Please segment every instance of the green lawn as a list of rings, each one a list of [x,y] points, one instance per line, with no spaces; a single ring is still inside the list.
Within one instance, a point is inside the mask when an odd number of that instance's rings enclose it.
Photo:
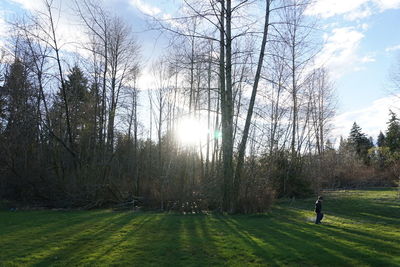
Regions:
[[[368,190],[325,192],[323,208],[325,217],[322,225],[315,225],[313,209],[314,199],[287,201],[279,201],[269,214],[249,215],[183,215],[162,213],[97,211],[0,211],[0,266],[17,266],[21,265],[58,266],[128,265],[141,266],[209,266],[222,265],[245,266],[249,265],[318,266],[400,266],[400,205],[396,189],[374,189]]]

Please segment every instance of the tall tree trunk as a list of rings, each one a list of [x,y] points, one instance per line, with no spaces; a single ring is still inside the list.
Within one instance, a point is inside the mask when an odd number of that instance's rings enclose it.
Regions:
[[[226,63],[225,68],[226,72],[221,73],[221,81],[224,81],[221,85],[221,93],[222,123],[222,138],[223,160],[224,193],[223,198],[223,210],[230,212],[233,210],[232,196],[233,182],[233,139],[232,141],[233,133],[233,114],[232,91],[232,48],[231,25],[231,1],[227,1],[226,9],[224,7],[224,1],[221,0],[221,41],[221,47],[224,46],[224,31],[223,22],[225,18],[224,14],[224,10],[226,10],[226,55],[225,53]],[[222,65],[220,68],[224,68],[224,61],[221,61]],[[224,79],[222,74],[225,74],[226,84]],[[221,50],[221,56],[224,51],[223,47]]]
[[[190,65],[190,88],[189,107],[189,115],[192,116],[191,112],[192,112],[193,101],[194,95],[194,55],[195,51],[194,44],[195,46],[195,41],[194,37],[192,37],[191,42],[191,46]]]
[[[59,49],[58,45],[55,31],[55,27],[53,19],[52,12],[51,7],[52,9],[51,2],[46,1],[46,6],[48,10],[49,20],[51,29],[52,39],[54,46],[53,46],[56,56],[56,60],[60,78],[61,87],[61,91],[64,103],[64,106],[66,118],[67,131],[69,146],[72,151],[73,143],[72,132],[70,122],[70,117],[68,101],[66,89],[61,62],[61,60],[59,54]]]
[[[297,155],[296,148],[296,143],[297,137],[296,139],[298,125],[297,124],[298,117],[297,102],[297,89],[296,76],[295,47],[295,37],[293,37],[292,48],[291,46],[292,52],[291,64],[292,84],[292,103],[293,105],[292,110],[293,114],[292,119],[292,132],[291,149],[291,153],[293,158]]]
[[[253,111],[261,72],[263,64],[268,33],[269,24],[270,6],[270,0],[266,0],[265,22],[264,27],[263,36],[256,73],[251,96],[243,133],[241,142],[239,147],[236,170],[235,172],[234,189],[233,201],[235,202],[234,211],[236,211],[239,194],[240,185],[246,147],[249,132]]]
[[[106,84],[107,80],[108,60],[108,36],[106,36],[108,35],[104,36],[104,67],[102,80],[102,84],[101,105],[100,115],[99,130],[99,142],[102,154],[103,152],[104,154],[103,148],[104,150],[105,140],[105,126],[106,106]]]
[[[207,134],[206,153],[205,172],[205,176],[207,180],[209,177],[209,166],[210,162],[209,158],[210,150],[210,141],[211,115],[211,80],[212,60],[212,44],[211,42],[210,50],[208,66],[207,81],[207,98],[208,102],[207,111],[207,130],[208,128]]]

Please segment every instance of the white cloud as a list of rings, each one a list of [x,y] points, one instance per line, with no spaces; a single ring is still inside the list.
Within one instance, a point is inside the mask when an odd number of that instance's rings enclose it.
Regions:
[[[399,113],[398,107],[400,106],[400,94],[398,95],[385,97],[375,100],[369,107],[349,112],[345,112],[336,116],[333,120],[332,124],[336,127],[333,130],[332,135],[334,139],[339,140],[340,136],[347,138],[353,123],[356,122],[362,128],[363,132],[372,137],[376,140],[376,138],[380,131],[384,132],[387,127],[387,122],[389,119],[389,110],[391,109],[395,112]]]
[[[367,55],[369,56],[365,56],[360,59],[360,62],[364,63],[375,62],[376,60],[373,56]]]
[[[365,31],[369,28],[369,25],[366,23],[362,23],[364,24],[359,25],[360,28]]]
[[[363,66],[355,66],[351,69],[355,72],[357,72],[362,71],[367,69]]]
[[[338,78],[348,71],[353,69],[359,63],[363,63],[361,59],[357,56],[357,50],[359,46],[361,41],[364,37],[364,34],[353,27],[342,27],[333,29],[330,35],[326,34],[324,36],[325,42],[326,42],[321,52],[316,61],[317,65],[324,65],[328,67],[332,72],[334,78]],[[365,57],[364,61],[368,59],[371,61],[371,58]]]
[[[57,41],[62,53],[78,53],[83,56],[88,54],[87,50],[82,48],[82,44],[88,41],[88,37],[78,17],[71,12],[71,1],[59,0],[53,0],[52,7],[53,18],[55,23]],[[26,14],[32,14],[44,18],[40,20],[44,29],[50,30],[50,24],[48,20],[47,13],[43,0],[8,0],[8,1],[19,4],[25,13]],[[0,10],[0,48],[5,47],[7,42],[6,39],[9,33],[7,29],[7,20],[12,21],[19,17],[17,12],[16,14],[14,9],[7,10]],[[30,21],[31,16],[27,16],[25,21],[29,24],[33,21]],[[72,56],[69,54],[68,59],[74,60]]]
[[[145,14],[153,16],[158,14],[162,12],[161,11],[158,7],[153,6],[143,2],[140,0],[130,0],[130,4],[137,8],[138,9]]]
[[[352,21],[360,19],[365,18],[373,14],[372,10],[368,7],[364,7],[364,8],[357,9],[345,15],[345,18],[348,20]]]
[[[319,0],[314,2],[314,4],[307,10],[307,14],[312,15],[318,15],[324,18],[332,17],[332,16],[344,14],[349,13],[358,9],[365,3],[369,2],[369,0],[350,0],[352,1],[346,0]]]
[[[22,6],[21,7],[27,10],[34,10],[41,6],[43,6],[43,1],[41,0],[8,0],[10,1],[18,4]]]
[[[400,50],[400,44],[398,45],[396,45],[388,47],[385,49],[386,52],[390,52]]]
[[[383,11],[389,9],[395,9],[400,8],[400,0],[375,0],[374,2],[377,4],[381,11]]]
[[[313,15],[320,16],[323,18],[327,18],[338,15],[344,15],[344,18],[348,20],[354,20],[364,18],[378,12],[382,12],[389,9],[395,9],[400,8],[400,0],[338,0],[319,0],[314,2],[306,12],[309,15]]]

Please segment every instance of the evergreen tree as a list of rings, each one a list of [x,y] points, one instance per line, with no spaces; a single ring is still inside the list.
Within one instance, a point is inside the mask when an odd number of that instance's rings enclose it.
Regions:
[[[75,65],[71,70],[71,73],[69,74],[65,83],[66,88],[66,92],[70,110],[71,126],[72,135],[74,140],[80,139],[82,134],[85,130],[87,128],[89,91],[88,90],[88,81],[79,67]]]
[[[89,105],[90,96],[88,88],[88,81],[79,67],[75,65],[71,70],[65,81],[66,94],[66,98],[68,102],[72,138],[75,144],[82,139],[82,133],[85,132],[89,124],[89,117],[90,103]],[[63,106],[63,99],[60,92],[56,96],[55,106],[53,113],[54,118],[53,120],[57,122],[56,124],[61,137],[62,136],[66,139],[66,126],[65,126],[62,118],[66,115]]]
[[[362,131],[361,127],[356,124],[358,123],[354,122],[350,132],[350,135],[348,139],[348,143],[350,147],[354,150],[359,157],[365,160],[367,159],[368,151],[369,149],[373,147],[373,141],[366,136]]]
[[[5,134],[10,138],[14,140],[19,138],[27,140],[30,137],[34,138],[32,129],[34,129],[36,125],[36,117],[35,92],[29,80],[28,70],[23,62],[17,58],[10,66],[8,72],[5,76],[4,86],[2,87],[1,94],[4,100],[3,117],[6,123],[5,130]],[[19,143],[19,140],[15,141]]]
[[[30,80],[29,71],[24,62],[17,58],[9,67],[5,76],[4,86],[0,88],[0,97],[3,101],[2,106],[2,114],[1,119],[4,128],[0,134],[0,169],[4,168],[0,175],[3,183],[0,187],[5,186],[11,188],[15,199],[22,200],[26,198],[31,192],[31,184],[38,166],[37,161],[37,151],[39,139],[38,114],[35,90]]]
[[[88,85],[87,87],[88,82],[86,78],[80,68],[76,65],[71,69],[71,73],[67,76],[67,80],[65,81],[66,85],[67,91],[66,90],[68,100],[76,105],[82,103],[86,100],[88,91]]]
[[[381,130],[380,132],[377,139],[377,145],[378,147],[382,147],[385,146],[385,138],[386,138],[384,134],[383,134]]]
[[[391,152],[400,151],[400,122],[396,115],[393,111],[390,110],[390,118],[388,123],[388,127],[386,133],[385,145],[389,148]]]

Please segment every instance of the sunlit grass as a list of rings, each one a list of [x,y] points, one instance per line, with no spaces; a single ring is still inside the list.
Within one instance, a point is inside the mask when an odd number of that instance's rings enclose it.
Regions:
[[[106,210],[96,211],[0,211],[0,266],[48,265],[69,266],[81,265],[88,266],[98,265],[163,266],[209,266],[222,265],[245,266],[249,265],[294,266],[400,266],[400,206],[396,189],[374,189],[370,190],[325,192],[323,208],[325,215],[322,225],[314,225],[313,199],[279,201],[270,213],[251,215],[187,215],[160,213],[147,213],[115,212]]]

